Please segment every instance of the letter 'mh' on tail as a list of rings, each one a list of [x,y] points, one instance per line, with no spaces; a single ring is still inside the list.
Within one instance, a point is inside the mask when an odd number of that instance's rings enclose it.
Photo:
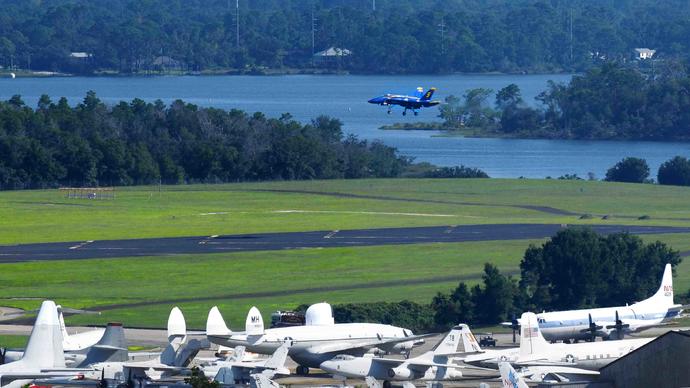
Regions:
[[[520,349],[520,355],[525,356],[530,355],[544,351],[550,346],[543,336],[539,328],[537,318],[535,314],[530,312],[522,313],[521,320],[522,324],[521,326]]]
[[[498,364],[502,383],[504,388],[528,388],[528,386],[525,382],[516,372],[510,364],[506,362],[501,362]]]
[[[245,323],[245,330],[247,335],[252,336],[259,336],[264,334],[264,325],[262,317],[260,312],[257,307],[253,306],[249,311]]]
[[[57,308],[53,301],[44,301],[42,304],[33,328],[25,351],[21,361],[26,364],[36,368],[65,368],[64,354],[62,345],[63,339]]]
[[[433,87],[426,91],[426,93],[422,96],[421,100],[426,101],[430,100],[432,97],[436,89],[437,88]]]

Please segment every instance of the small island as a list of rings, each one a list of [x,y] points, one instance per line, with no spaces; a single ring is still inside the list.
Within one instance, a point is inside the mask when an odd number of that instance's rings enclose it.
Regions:
[[[427,130],[442,131],[442,136],[548,139],[679,141],[690,141],[690,80],[687,69],[678,70],[679,64],[674,64],[650,74],[622,64],[608,63],[577,76],[567,85],[549,82],[547,89],[535,97],[539,104],[535,107],[526,104],[517,85],[511,84],[496,92],[493,104],[489,103],[489,99],[494,93],[492,89],[479,88],[467,90],[461,99],[451,94],[438,109],[443,122],[423,122],[388,125],[380,128],[387,130]]]

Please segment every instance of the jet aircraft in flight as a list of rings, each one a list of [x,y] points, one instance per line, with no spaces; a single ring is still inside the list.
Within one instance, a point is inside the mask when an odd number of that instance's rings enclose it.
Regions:
[[[388,106],[388,114],[390,114],[393,105],[402,106],[404,109],[402,114],[406,115],[407,110],[412,110],[413,114],[418,116],[418,109],[425,107],[431,107],[440,104],[440,101],[436,100],[431,100],[433,94],[437,89],[433,87],[425,92],[422,87],[418,87],[415,92],[411,95],[396,94],[388,93],[368,100],[369,103],[385,106]]]

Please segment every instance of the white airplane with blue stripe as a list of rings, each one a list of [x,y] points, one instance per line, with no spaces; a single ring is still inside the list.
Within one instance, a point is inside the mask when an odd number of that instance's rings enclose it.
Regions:
[[[613,307],[538,313],[537,318],[540,330],[546,340],[551,342],[558,341],[570,342],[572,340],[591,340],[598,336],[607,339],[622,339],[624,335],[667,324],[674,319],[679,317],[686,306],[674,303],[673,296],[672,265],[667,264],[664,270],[660,286],[657,292],[649,298],[631,305]],[[512,322],[504,322],[503,326],[511,326]],[[518,320],[518,324],[523,323]]]

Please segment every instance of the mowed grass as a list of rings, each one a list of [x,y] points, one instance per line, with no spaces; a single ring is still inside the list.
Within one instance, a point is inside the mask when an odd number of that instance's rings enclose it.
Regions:
[[[543,180],[471,179],[452,180],[383,179],[379,180],[352,180],[281,182],[151,187],[117,188],[115,200],[68,199],[58,190],[0,192],[0,244],[178,236],[204,236],[218,234],[420,226],[501,223],[618,223],[652,225],[690,225],[690,188],[598,182]],[[573,212],[575,215],[560,215],[533,209],[528,206],[546,206]],[[579,220],[580,214],[593,214],[593,219]],[[601,220],[601,215],[609,215],[609,220]],[[644,220],[637,220],[641,216],[649,216]]]
[[[0,335],[0,348],[24,348],[28,340],[28,336],[20,335]]]
[[[267,322],[274,310],[293,308],[301,304],[325,301],[336,304],[342,303],[410,300],[427,304],[437,292],[450,292],[461,280],[473,286],[480,282],[484,263],[489,262],[498,266],[506,274],[517,274],[525,249],[531,244],[541,244],[544,240],[502,241],[292,250],[133,258],[19,263],[3,264],[0,274],[0,304],[28,309],[36,309],[44,297],[73,308],[106,309],[99,315],[84,315],[68,317],[68,324],[103,324],[109,321],[120,321],[129,326],[164,327],[171,306],[177,305],[182,308],[191,327],[204,329],[207,311],[217,304],[232,327],[242,330],[248,309],[256,304]],[[662,240],[679,250],[690,250],[690,234],[644,235],[646,241]],[[690,259],[677,268],[675,282],[676,292],[685,292],[690,286]],[[141,302],[150,304],[137,306]]]
[[[317,301],[348,302],[412,300],[426,303],[439,291],[447,292],[463,279],[479,281],[485,262],[492,262],[506,272],[517,271],[522,252],[530,244],[540,241],[523,241],[484,242],[294,250],[213,254],[208,255],[39,262],[3,264],[0,274],[0,304],[30,309],[38,307],[41,298],[52,298],[63,305],[75,308],[98,308],[104,305],[161,302],[162,311],[148,306],[139,311],[153,311],[157,313],[133,314],[130,306],[106,311],[100,316],[87,315],[70,318],[70,322],[93,323],[119,320],[131,325],[162,326],[172,304],[187,299],[186,305],[199,306],[204,316],[188,316],[192,325],[204,325],[208,308],[215,304],[226,306],[231,319],[242,324],[249,306],[257,304],[267,316],[278,303],[284,308]],[[272,293],[264,298],[255,293]],[[190,301],[197,298],[205,298],[201,301]]]

